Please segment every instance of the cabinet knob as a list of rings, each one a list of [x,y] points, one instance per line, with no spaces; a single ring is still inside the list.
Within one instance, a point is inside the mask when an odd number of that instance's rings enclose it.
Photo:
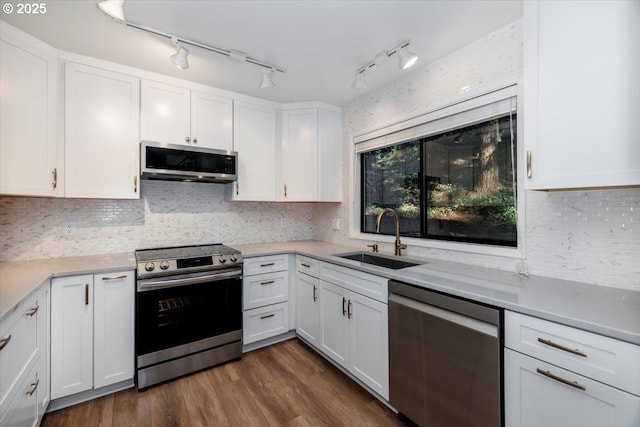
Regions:
[[[190,141],[190,137],[188,136],[185,137],[185,142],[189,143]]]
[[[197,144],[197,139],[195,136],[193,139],[193,144]]]

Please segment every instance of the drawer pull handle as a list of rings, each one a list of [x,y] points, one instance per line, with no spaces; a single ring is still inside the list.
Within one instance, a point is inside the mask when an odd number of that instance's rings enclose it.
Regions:
[[[111,276],[103,277],[102,280],[105,281],[117,280],[124,279],[128,276],[125,274],[126,275]]]
[[[268,263],[260,264],[260,267],[267,267],[275,265],[275,263],[273,262]]]
[[[30,384],[32,388],[28,392],[27,390],[26,395],[31,396],[35,393],[38,387],[39,383],[39,379],[37,379],[35,383],[32,383]]]
[[[584,391],[586,391],[586,387],[582,385],[577,382],[572,382],[566,379],[560,377],[553,374],[548,371],[544,371],[538,368],[535,370],[540,374],[557,381],[567,385],[578,389]]]
[[[310,265],[305,263],[301,263],[301,266],[308,268],[312,267]]]
[[[30,317],[32,317],[37,313],[39,309],[39,305],[37,305],[34,307],[29,309],[25,314]]]
[[[269,280],[271,281],[260,282],[260,285],[267,285],[275,283],[275,281],[273,280]]]
[[[346,310],[345,306],[346,300],[343,296],[342,301],[342,313],[344,317],[346,314]]]
[[[12,337],[12,335],[9,335],[8,337],[1,339],[0,340],[0,350],[1,350],[6,347],[6,346],[10,341]]]
[[[315,302],[317,299],[317,288],[314,284],[313,289],[313,301]]]
[[[271,318],[275,316],[276,315],[272,313],[272,314],[267,315],[259,317],[261,318],[259,319],[264,319]]]
[[[85,305],[89,305],[89,284],[85,284]]]
[[[532,177],[532,154],[531,150],[527,150],[526,155],[526,172],[527,178],[531,179]]]
[[[542,338],[538,338],[539,342],[558,349],[577,355],[583,357],[587,357],[587,354],[577,349],[572,349],[568,347],[555,343],[553,341],[546,339]]]
[[[348,319],[351,319],[352,317],[352,303],[350,299],[348,302],[347,315]]]

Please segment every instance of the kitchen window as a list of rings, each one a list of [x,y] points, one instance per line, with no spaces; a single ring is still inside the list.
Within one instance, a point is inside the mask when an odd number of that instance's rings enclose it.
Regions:
[[[515,96],[467,109],[450,114],[387,133],[381,132],[375,137],[356,141],[356,153],[360,171],[360,233],[376,233],[376,217],[385,208],[392,208],[400,217],[400,235],[414,238],[511,247],[517,247],[518,237],[517,228],[516,111]],[[395,233],[394,221],[382,219],[380,233],[391,235]]]

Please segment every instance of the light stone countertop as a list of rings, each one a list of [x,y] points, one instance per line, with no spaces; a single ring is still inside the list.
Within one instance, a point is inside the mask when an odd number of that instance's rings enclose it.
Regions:
[[[229,245],[241,251],[244,257],[289,253],[299,254],[373,274],[423,287],[586,330],[635,344],[640,346],[640,292],[631,291],[543,277],[525,277],[502,271],[424,258],[402,257],[403,260],[417,261],[425,264],[398,270],[392,270],[337,257],[333,254],[367,250],[365,246],[349,246],[317,241],[294,241],[273,243]],[[0,321],[20,301],[52,277],[135,269],[134,253],[0,263]]]
[[[84,274],[107,273],[112,271],[135,270],[136,266],[134,254],[130,253],[111,254],[95,256],[86,256],[7,262],[0,262],[0,321],[4,319],[20,302],[48,280],[54,277],[59,277]]]

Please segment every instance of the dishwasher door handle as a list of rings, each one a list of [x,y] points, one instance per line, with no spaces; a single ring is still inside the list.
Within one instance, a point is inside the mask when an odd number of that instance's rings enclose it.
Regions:
[[[447,310],[409,298],[392,293],[389,297],[389,303],[393,302],[422,312],[451,322],[487,335],[498,338],[499,335],[498,326],[479,320],[451,311]]]

